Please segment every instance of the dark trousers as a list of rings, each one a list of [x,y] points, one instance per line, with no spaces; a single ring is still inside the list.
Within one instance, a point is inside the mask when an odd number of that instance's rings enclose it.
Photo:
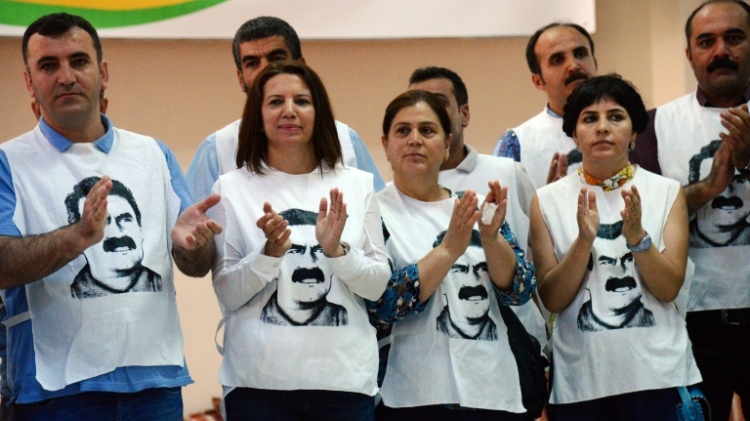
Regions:
[[[235,388],[226,396],[224,401],[227,421],[372,421],[374,417],[374,398],[363,394],[333,391],[313,390],[278,391],[247,388]]]
[[[743,410],[746,418],[750,416],[750,320],[742,324],[729,324],[723,318],[720,310],[711,311],[689,312],[687,318],[687,327],[695,358],[703,379],[700,388],[710,403],[713,420],[727,420],[731,411],[733,393],[737,393],[741,398]]]
[[[676,405],[680,397],[675,388],[642,391],[602,398],[588,401],[567,404],[547,405],[547,414],[549,421],[677,421],[676,412]]]
[[[523,414],[510,413],[503,411],[481,410],[466,410],[450,409],[440,405],[426,406],[406,408],[390,408],[385,406],[381,403],[376,409],[376,421],[415,421],[419,420],[440,421],[526,421],[528,418]]]
[[[163,388],[147,389],[140,392],[128,393],[88,392],[50,399],[30,404],[13,404],[13,421],[127,421],[183,421],[183,405],[180,387],[174,388]]]

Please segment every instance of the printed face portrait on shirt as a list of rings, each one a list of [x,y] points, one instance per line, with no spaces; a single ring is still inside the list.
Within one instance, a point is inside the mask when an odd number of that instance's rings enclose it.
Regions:
[[[750,224],[747,220],[750,216],[750,183],[745,176],[737,172],[732,182],[723,192],[714,198],[696,212],[696,219],[691,223],[690,232],[690,243],[691,247],[703,248],[746,245],[750,244]],[[720,140],[714,140],[708,145],[701,148],[700,152],[691,158],[689,166],[689,182],[692,184],[706,178],[710,172],[713,162],[713,157],[721,142]]]
[[[161,277],[141,265],[144,256],[143,243],[142,216],[132,192],[118,180],[112,180],[113,185],[107,198],[107,209],[108,213],[102,241],[83,251],[87,264],[81,271],[71,287],[73,296],[79,298],[87,298],[117,293],[136,291],[161,291]],[[70,224],[79,221],[84,210],[85,198],[95,183],[99,181],[99,177],[90,177],[80,182],[66,198],[66,207]]]
[[[653,325],[653,314],[642,306],[642,291],[637,279],[633,252],[627,249],[624,237],[621,235],[622,221],[614,224],[601,224],[593,248],[588,267],[590,274],[585,286],[590,299],[584,303],[578,317],[578,328],[583,331],[594,331],[634,327],[645,327]]]
[[[347,324],[347,310],[340,305],[328,302],[326,298],[331,288],[333,273],[329,263],[315,237],[315,224],[318,213],[299,209],[290,209],[279,213],[287,221],[292,232],[291,236],[292,246],[283,259],[277,285],[277,292],[263,310],[262,320],[272,324],[310,326],[337,326]]]
[[[471,243],[464,254],[452,266],[443,283],[443,290],[445,306],[437,320],[437,329],[443,333],[453,338],[481,340],[497,340],[496,326],[489,316],[490,302],[489,295],[492,288],[485,257],[478,231],[473,230]],[[442,232],[434,245],[439,244],[446,232]]]

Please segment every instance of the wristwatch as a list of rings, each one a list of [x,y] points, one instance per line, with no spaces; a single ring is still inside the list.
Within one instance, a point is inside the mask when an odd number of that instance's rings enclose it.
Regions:
[[[646,234],[640,242],[640,243],[635,246],[630,246],[626,240],[626,245],[628,249],[632,252],[642,252],[646,251],[651,247],[652,243],[651,237],[647,232]]]

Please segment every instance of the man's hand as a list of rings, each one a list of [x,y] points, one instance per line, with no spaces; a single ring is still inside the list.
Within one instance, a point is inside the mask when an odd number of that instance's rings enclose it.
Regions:
[[[112,185],[110,177],[105,175],[94,185],[86,196],[80,220],[75,225],[75,230],[82,242],[82,248],[85,249],[101,241],[104,235],[104,230],[106,226],[108,217],[107,204],[108,204],[107,197]]]
[[[567,155],[565,153],[555,152],[551,161],[551,162],[547,178],[547,185],[562,178],[567,175],[568,167]]]
[[[212,241],[215,235],[222,232],[222,227],[215,221],[206,215],[207,210],[219,203],[221,197],[217,194],[212,194],[204,200],[193,205],[186,209],[179,217],[171,232],[171,237],[173,244],[190,251],[199,249]]]
[[[712,198],[722,193],[733,181],[735,172],[735,167],[733,164],[733,151],[729,143],[722,143],[714,155],[710,172],[704,181],[709,191]]]
[[[727,133],[719,133],[721,140],[731,149],[731,160],[734,167],[742,169],[750,162],[750,116],[747,103],[737,108],[730,108],[721,113],[721,124],[727,129]]]
[[[330,190],[330,211],[328,208],[328,204],[325,197],[321,198],[315,232],[316,238],[322,249],[325,256],[330,257],[339,257],[345,254],[344,249],[340,242],[341,238],[346,222],[347,216],[346,205],[343,200],[343,193],[336,188]]]

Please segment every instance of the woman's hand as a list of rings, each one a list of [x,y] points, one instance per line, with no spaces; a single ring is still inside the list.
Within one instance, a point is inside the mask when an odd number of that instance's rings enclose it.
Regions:
[[[330,257],[339,257],[344,255],[345,251],[340,242],[347,218],[346,205],[343,200],[343,193],[336,188],[330,190],[330,211],[328,208],[328,204],[325,197],[321,198],[315,232],[316,238],[322,249],[325,256]]]
[[[480,210],[483,215],[484,213],[485,204],[493,204],[497,206],[489,224],[484,224],[482,220],[485,218],[480,218],[479,229],[480,236],[484,245],[488,241],[494,241],[498,239],[498,234],[506,216],[507,204],[507,196],[508,186],[502,187],[498,180],[488,182],[488,185],[490,190],[485,199]]]
[[[623,219],[622,233],[627,242],[630,246],[637,246],[646,235],[641,223],[642,212],[641,199],[636,186],[632,186],[632,190],[623,189],[621,193],[624,200],[625,206],[620,213]]]
[[[290,239],[291,231],[288,227],[288,222],[273,210],[270,203],[265,202],[263,208],[265,214],[258,220],[256,224],[264,233],[267,240],[262,254],[273,257],[283,257],[290,248],[292,244]]]
[[[445,236],[439,246],[445,248],[454,261],[463,255],[471,240],[472,229],[482,214],[477,209],[478,200],[474,191],[467,190],[461,199],[454,200],[453,212]]]
[[[579,228],[579,238],[589,244],[593,244],[593,242],[599,229],[600,223],[595,193],[592,191],[588,191],[586,187],[582,187],[578,197],[577,223]]]

